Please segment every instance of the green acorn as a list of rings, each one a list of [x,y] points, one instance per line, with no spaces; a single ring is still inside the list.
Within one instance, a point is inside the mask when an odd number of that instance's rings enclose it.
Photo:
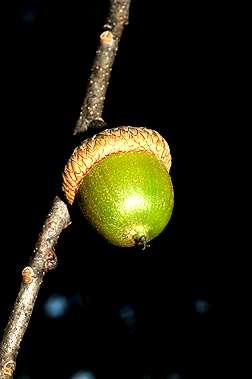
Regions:
[[[125,247],[140,244],[144,247],[164,230],[171,217],[174,203],[174,196],[171,178],[169,174],[171,163],[171,157],[168,144],[158,132],[142,127],[126,127],[108,129],[84,141],[80,146],[75,149],[64,170],[63,177],[63,190],[70,205],[77,201],[84,215],[97,231],[111,243],[115,245]]]

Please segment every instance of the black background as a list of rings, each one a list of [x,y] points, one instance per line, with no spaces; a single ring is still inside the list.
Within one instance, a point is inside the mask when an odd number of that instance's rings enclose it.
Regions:
[[[177,373],[179,379],[218,377],[223,340],[221,328],[223,305],[219,298],[223,296],[218,289],[225,253],[222,247],[222,212],[216,213],[223,195],[214,178],[216,155],[219,149],[218,134],[224,122],[226,112],[228,87],[228,65],[224,58],[227,38],[225,28],[220,26],[219,8],[214,6],[132,0],[129,24],[124,33],[114,67],[105,105],[104,118],[111,127],[121,125],[145,126],[158,130],[168,141],[173,156],[172,176],[175,192],[175,209],[171,220],[164,233],[154,240],[149,251],[144,253],[131,249],[119,249],[109,245],[77,218],[63,234],[57,247],[59,262],[57,270],[46,277],[37,301],[30,325],[23,341],[17,364],[17,379],[25,374],[32,378],[56,378],[67,379],[78,370],[87,369],[93,371],[97,378],[131,378],[172,379],[171,373]],[[6,45],[3,49],[2,124],[3,137],[1,141],[2,176],[1,279],[0,330],[4,328],[19,286],[21,270],[27,263],[50,203],[60,188],[61,170],[75,142],[71,134],[78,116],[99,35],[107,13],[109,1],[94,0],[86,2],[69,2],[61,4],[45,1],[21,2],[13,6],[9,14],[9,26],[5,28]],[[50,319],[44,314],[44,303],[54,292],[78,300],[62,318]],[[135,310],[135,327],[133,332],[118,315],[125,305]],[[195,305],[199,299],[209,303],[209,311],[203,314],[197,312]]]

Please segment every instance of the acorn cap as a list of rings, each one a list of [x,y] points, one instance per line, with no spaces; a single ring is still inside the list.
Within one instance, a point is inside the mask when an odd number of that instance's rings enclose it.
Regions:
[[[157,131],[141,127],[124,126],[115,128],[107,129],[84,141],[81,145],[76,148],[65,166],[63,174],[63,184],[62,188],[69,203],[73,204],[75,197],[83,178],[87,175],[94,165],[103,159],[113,154],[125,152],[142,151],[150,153],[156,156],[164,165],[169,173],[171,165],[171,159],[170,150],[167,142]]]

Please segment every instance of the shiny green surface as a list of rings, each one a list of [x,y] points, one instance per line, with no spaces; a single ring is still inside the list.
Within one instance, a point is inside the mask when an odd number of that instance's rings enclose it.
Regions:
[[[133,246],[140,237],[145,236],[148,242],[162,232],[171,217],[174,201],[174,197],[171,179],[166,170],[162,162],[152,155],[144,152],[127,152],[114,154],[95,164],[91,170],[83,180],[77,195],[77,200],[85,216],[97,230],[101,234],[111,243],[118,246]]]

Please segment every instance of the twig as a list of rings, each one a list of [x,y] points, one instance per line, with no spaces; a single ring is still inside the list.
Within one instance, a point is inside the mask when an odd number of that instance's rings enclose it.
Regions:
[[[0,349],[0,358],[1,366],[0,379],[10,378],[15,368],[15,363],[18,350],[24,334],[27,328],[40,287],[46,272],[56,267],[57,261],[56,255],[54,251],[54,247],[62,230],[68,226],[70,222],[70,216],[66,205],[60,198],[55,197],[51,210],[47,217],[42,230],[35,247],[34,256],[31,260],[30,266],[25,267],[22,271],[22,282],[15,304],[5,331]]]
[[[57,263],[57,259],[54,248],[61,232],[71,223],[67,205],[56,195],[51,209],[47,216],[35,247],[34,253],[29,266],[25,267],[22,272],[22,281],[21,286],[2,339],[0,346],[0,379],[12,379],[16,364],[16,360],[21,342],[28,325],[35,303],[37,296],[45,274],[56,267]],[[128,22],[129,8],[131,0],[111,0],[109,15],[100,38],[100,42],[92,68],[86,94],[79,119],[74,130],[74,134],[77,134],[88,129],[92,125],[92,121],[101,120],[106,91],[108,86],[111,70],[116,54],[121,35],[124,27]]]
[[[94,62],[92,67],[87,89],[87,93],[81,111],[80,116],[75,129],[74,134],[86,131],[89,126],[91,121],[100,119],[103,111],[105,96],[108,85],[113,64],[116,54],[124,25],[128,24],[128,19],[130,0],[116,0],[111,1],[110,12],[106,22],[103,28],[104,32],[100,36],[100,44],[96,54]]]

